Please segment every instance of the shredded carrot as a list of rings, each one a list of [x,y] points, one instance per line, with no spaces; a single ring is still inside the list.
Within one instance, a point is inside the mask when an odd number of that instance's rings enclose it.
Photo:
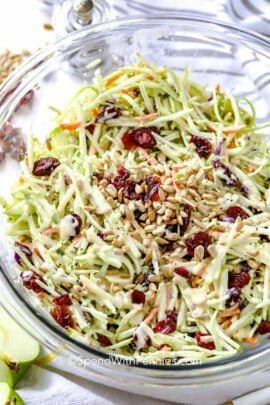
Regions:
[[[236,143],[234,139],[232,139],[229,144],[228,147],[229,148],[231,149],[236,147]]]
[[[95,108],[91,111],[93,116],[97,116],[100,112],[99,108],[95,107],[97,108]]]
[[[161,351],[168,352],[172,351],[172,348],[171,347],[167,345],[163,345],[159,350]]]
[[[144,322],[148,325],[149,325],[156,315],[158,311],[158,307],[154,307],[150,312],[148,316],[145,318]]]
[[[147,121],[152,119],[158,116],[158,113],[151,113],[146,115],[140,116],[138,116],[134,117],[134,120],[141,121]]]
[[[57,227],[51,227],[53,228],[49,228],[43,231],[44,234],[50,236],[56,234],[60,233],[59,232],[59,228]]]
[[[106,81],[106,86],[109,86],[115,82],[122,74],[118,72],[114,74],[109,77]]]
[[[206,125],[208,132],[215,132],[216,130],[208,124],[206,124]]]
[[[211,226],[211,231],[220,232],[224,232],[224,227],[219,225],[217,225],[212,227]]]
[[[243,125],[241,125],[241,126],[233,128],[234,127],[229,127],[224,129],[223,131],[225,134],[232,135],[236,134],[244,128],[246,127]]]
[[[149,80],[154,80],[154,77],[152,75],[148,75],[147,78]]]
[[[244,342],[255,345],[255,344],[259,343],[258,342],[257,338],[253,337],[247,337],[243,339]]]
[[[246,164],[244,167],[245,170],[249,173],[255,172],[253,171],[255,170],[253,166],[249,164]]]
[[[234,316],[239,315],[241,312],[239,308],[235,309],[230,308],[230,309],[225,310],[223,311],[219,314],[219,318],[228,318],[226,317],[230,318]]]
[[[39,255],[40,254],[39,250],[37,246],[31,246],[31,250],[36,254]]]
[[[218,315],[219,318],[228,317],[230,317],[233,312],[237,309],[238,309],[239,305],[239,303],[235,303],[232,307],[226,309],[220,312]]]
[[[82,235],[80,234],[76,236],[73,240],[71,244],[72,247],[76,246],[77,243],[82,239]]]
[[[221,323],[221,327],[224,329],[228,328],[232,323],[231,319],[229,319],[225,320],[225,321]]]
[[[38,255],[40,254],[39,249],[36,247],[38,246],[36,246],[31,243],[30,244],[28,238],[27,240],[21,239],[20,242],[21,242],[26,246],[34,253]]]
[[[78,121],[77,122],[67,123],[61,123],[60,125],[61,129],[66,130],[75,130],[79,128],[80,127],[82,123]]]
[[[176,165],[176,166],[172,168],[172,170],[174,173],[175,174],[179,173],[178,172],[181,168],[181,166],[180,165]]]
[[[125,94],[131,94],[132,95],[134,91],[134,89],[132,88],[125,88],[127,89],[122,89],[120,92],[120,93]]]
[[[237,225],[236,230],[238,233],[241,232],[241,231],[244,226],[243,222],[241,222]]]
[[[215,89],[218,94],[220,91],[220,84],[216,84]]]

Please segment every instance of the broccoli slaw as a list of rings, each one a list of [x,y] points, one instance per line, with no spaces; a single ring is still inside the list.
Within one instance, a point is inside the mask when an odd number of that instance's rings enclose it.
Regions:
[[[260,336],[270,332],[270,198],[269,183],[270,173],[269,144],[261,130],[270,124],[256,125],[255,109],[248,99],[236,99],[218,85],[212,90],[191,80],[188,69],[181,76],[169,68],[155,66],[139,58],[135,65],[124,66],[103,79],[97,69],[93,83],[80,88],[62,112],[55,108],[55,127],[44,143],[34,136],[29,139],[27,155],[21,164],[21,176],[12,189],[12,199],[0,201],[9,222],[8,233],[14,242],[15,257],[20,274],[20,281],[69,335],[89,345],[134,358],[158,362],[168,359],[208,361],[226,358],[244,350],[245,346],[259,344]]]

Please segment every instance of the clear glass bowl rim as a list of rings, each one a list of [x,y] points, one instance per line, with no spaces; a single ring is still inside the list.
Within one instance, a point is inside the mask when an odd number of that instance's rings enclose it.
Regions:
[[[98,24],[67,35],[51,44],[44,49],[36,53],[20,66],[0,87],[0,127],[7,121],[14,110],[20,97],[31,88],[29,80],[25,85],[23,79],[25,74],[51,58],[72,46],[77,42],[94,35],[99,35],[108,30],[123,29],[132,27],[137,28],[147,25],[147,27],[158,25],[169,26],[179,25],[179,29],[183,23],[189,24],[194,23],[203,28],[207,28],[213,33],[223,30],[234,40],[260,53],[270,60],[270,54],[269,50],[270,40],[266,37],[257,33],[229,23],[188,13],[181,13],[181,15],[171,14],[164,16],[157,15],[123,18]],[[221,360],[208,362],[198,365],[148,365],[137,362],[133,364],[127,363],[132,368],[155,370],[184,372],[183,376],[193,379],[202,376],[201,373],[204,369],[205,377],[214,376],[218,371],[227,372],[232,376],[234,371],[240,367],[250,370],[250,366],[255,371],[262,368],[261,362],[266,366],[266,359],[270,353],[270,342],[266,342],[250,350],[246,351],[234,356]],[[10,310],[6,300],[0,298],[0,302],[18,323],[25,328],[25,324],[21,322],[20,316],[17,312],[21,303],[25,304],[23,310],[31,326],[37,322],[39,326],[44,331],[62,343],[68,342],[69,354],[77,354],[91,355],[105,359],[119,359],[118,355],[108,353],[86,345],[71,338],[58,327],[53,325],[34,310],[15,287],[4,268],[0,257],[0,276],[15,302],[15,312]],[[51,349],[58,350],[57,346],[46,340],[40,339],[41,343],[46,345]],[[38,335],[26,328],[36,339]]]

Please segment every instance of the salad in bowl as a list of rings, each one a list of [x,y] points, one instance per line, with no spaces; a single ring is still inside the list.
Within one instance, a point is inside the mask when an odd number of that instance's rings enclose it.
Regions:
[[[55,109],[55,125],[44,143],[34,136],[29,138],[27,154],[21,164],[21,175],[13,186],[11,199],[0,199],[9,223],[7,232],[13,241],[20,282],[61,327],[71,336],[91,346],[103,347],[106,351],[154,362],[170,361],[179,364],[188,360],[203,361],[224,359],[244,350],[246,345],[257,345],[270,330],[270,201],[269,182],[270,174],[269,143],[263,130],[269,123],[256,125],[255,109],[248,99],[238,99],[215,83],[212,87],[193,82],[188,69],[181,76],[171,69],[150,64],[140,56],[135,64],[123,67],[103,78],[97,70],[92,84],[81,87],[63,110]]]

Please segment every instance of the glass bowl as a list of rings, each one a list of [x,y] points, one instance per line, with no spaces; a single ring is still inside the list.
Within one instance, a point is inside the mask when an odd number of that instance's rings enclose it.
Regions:
[[[261,36],[227,24],[188,15],[173,16],[123,19],[104,23],[70,34],[32,57],[13,74],[3,85],[0,92],[0,127],[11,118],[14,126],[20,126],[25,134],[34,134],[44,139],[50,128],[50,113],[48,109],[49,103],[61,108],[79,85],[91,81],[94,69],[89,67],[90,62],[97,58],[101,59],[100,69],[102,74],[108,74],[118,67],[133,61],[135,52],[142,54],[146,59],[159,65],[166,65],[180,72],[187,67],[191,67],[193,80],[212,85],[219,84],[237,96],[247,97],[253,101],[257,110],[257,122],[270,120],[269,98],[270,90],[270,60],[269,41]],[[2,292],[0,301],[18,322],[25,327],[47,347],[61,355],[65,359],[82,359],[76,366],[83,367],[87,378],[123,389],[170,400],[180,399],[185,403],[194,403],[198,390],[201,400],[207,395],[209,380],[214,384],[211,388],[212,396],[216,392],[220,394],[225,383],[230,387],[224,394],[222,399],[228,399],[237,394],[261,386],[265,380],[261,376],[255,385],[256,378],[250,377],[253,372],[265,371],[270,358],[270,342],[266,341],[260,345],[228,359],[200,364],[170,365],[144,364],[115,356],[93,347],[88,347],[66,335],[37,304],[18,281],[18,274],[12,259],[12,251],[4,234],[4,221],[2,217],[0,253]],[[7,194],[11,183],[19,174],[19,165],[8,160],[0,169],[1,194]],[[16,111],[20,99],[31,89],[36,89],[33,104]],[[244,379],[251,382],[241,388]]]

